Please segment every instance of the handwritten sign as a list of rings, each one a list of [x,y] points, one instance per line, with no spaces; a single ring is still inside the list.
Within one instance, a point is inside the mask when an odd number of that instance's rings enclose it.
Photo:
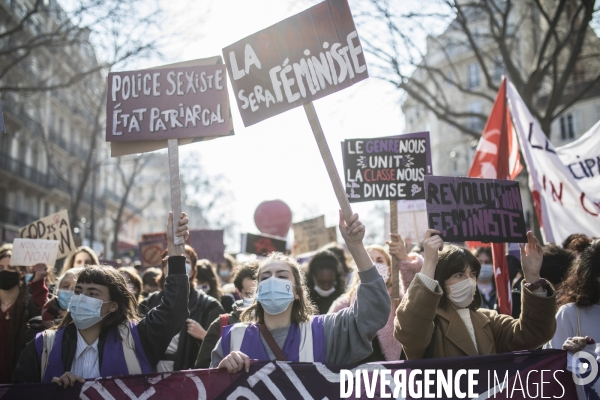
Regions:
[[[440,230],[443,241],[456,242],[468,240],[499,243],[504,242],[513,243],[526,242],[526,229],[518,181],[513,181],[471,178],[461,178],[434,176],[427,176],[425,180],[428,221],[429,228]]]
[[[76,249],[76,245],[72,235],[67,210],[63,210],[31,223],[19,230],[19,238],[41,239],[52,240],[59,240],[59,245],[57,259],[63,258],[73,253]]]
[[[271,117],[348,87],[368,77],[368,73],[363,50],[355,27],[347,0],[327,0],[243,39],[223,49],[223,54],[238,106],[245,126],[249,126]]]
[[[45,264],[52,267],[55,263],[59,248],[59,240],[22,239],[16,238],[13,242],[13,251],[11,257],[11,265],[30,266],[38,264]]]
[[[315,251],[328,244],[337,241],[336,227],[326,228],[323,215],[315,218],[292,224],[294,235],[295,244],[294,247],[294,254],[302,254]]]
[[[228,95],[226,87],[226,74],[224,65],[206,65],[208,66],[181,67],[110,73],[108,78],[106,138],[107,142],[172,139],[230,135],[230,128],[228,108]]]
[[[350,203],[377,200],[414,200],[425,199],[424,182],[425,175],[432,175],[429,131],[398,136],[367,139],[350,139],[343,142],[343,152],[346,188],[346,193]]]
[[[225,260],[224,256],[225,246],[223,239],[224,235],[224,230],[192,230],[190,233],[190,244],[196,252],[199,260],[202,259],[207,259],[212,262],[217,263],[224,262]]]
[[[274,251],[285,253],[286,251],[286,240],[267,235],[259,235],[246,233],[241,235],[241,250],[243,253],[254,254],[264,256]]]

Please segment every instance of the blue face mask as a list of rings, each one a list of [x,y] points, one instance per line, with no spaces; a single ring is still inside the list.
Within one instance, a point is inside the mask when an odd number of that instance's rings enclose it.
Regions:
[[[277,315],[283,313],[294,299],[293,283],[290,280],[278,278],[273,276],[260,282],[257,289],[256,299],[267,313],[271,315]]]
[[[73,295],[69,303],[69,310],[75,326],[79,329],[86,329],[94,325],[99,322],[105,317],[110,314],[110,312],[103,316],[101,316],[101,308],[104,303],[108,303],[111,301],[103,302],[102,300],[81,294],[79,295]]]
[[[25,283],[28,284],[31,280],[33,277],[33,273],[26,273],[24,279],[25,279]]]
[[[69,303],[74,293],[72,290],[61,289],[58,291],[57,300],[59,305],[61,309],[65,310],[68,309]]]

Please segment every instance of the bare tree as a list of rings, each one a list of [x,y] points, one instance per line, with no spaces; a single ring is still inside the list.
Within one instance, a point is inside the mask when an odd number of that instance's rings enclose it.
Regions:
[[[465,1],[439,0],[409,3],[384,0],[371,0],[357,4],[357,19],[366,51],[373,55],[375,76],[389,82],[430,111],[439,119],[476,138],[480,136],[481,131],[468,122],[478,119],[484,124],[488,115],[472,110],[464,110],[448,93],[448,88],[492,103],[499,88],[501,74],[507,74],[531,112],[538,119],[545,134],[549,136],[551,123],[569,107],[600,85],[600,44],[592,28],[597,9],[593,0],[529,0],[515,1],[479,0]],[[474,57],[483,78],[481,84],[474,85],[465,76],[464,69],[460,64],[467,57]]]
[[[120,184],[122,192],[117,213],[112,217],[113,223],[113,254],[115,257],[118,253],[118,238],[121,227],[135,216],[142,214],[142,210],[151,204],[155,199],[155,190],[150,190],[151,195],[144,200],[143,204],[139,204],[137,207],[132,205],[129,198],[132,190],[135,186],[140,175],[145,166],[149,163],[156,154],[152,153],[142,153],[144,154],[132,156],[125,156],[117,158],[115,167],[117,174],[120,179]],[[157,175],[151,184],[153,189],[155,189],[162,177]]]

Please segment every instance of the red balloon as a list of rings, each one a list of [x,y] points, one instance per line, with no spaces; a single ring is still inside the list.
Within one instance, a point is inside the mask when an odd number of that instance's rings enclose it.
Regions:
[[[277,236],[285,238],[292,224],[292,213],[287,204],[280,200],[263,201],[257,208],[254,215],[254,220],[257,227],[261,233]]]

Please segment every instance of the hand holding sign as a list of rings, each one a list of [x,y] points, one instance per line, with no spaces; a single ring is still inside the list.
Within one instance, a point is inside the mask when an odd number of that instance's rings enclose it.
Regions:
[[[424,261],[421,273],[434,280],[435,271],[438,263],[439,251],[443,250],[443,239],[439,236],[440,232],[434,229],[428,229],[425,235],[423,244],[424,250]]]
[[[166,235],[167,233],[168,251],[169,255],[174,256],[185,256],[184,245],[175,245],[175,237],[183,237],[184,241],[186,241],[189,235],[188,219],[186,213],[182,212],[179,220],[177,229],[175,231],[175,235],[172,233],[174,232],[173,225],[173,213],[169,211],[169,214]]]
[[[404,242],[400,234],[396,233],[390,234],[392,240],[385,243],[389,245],[389,252],[392,256],[396,256],[400,260],[407,260],[409,259],[407,250]]]
[[[362,244],[362,241],[365,235],[365,227],[358,218],[358,214],[355,213],[349,218],[347,224],[341,209],[339,212],[340,217],[339,226],[340,231],[348,247],[354,246]]]
[[[537,282],[540,278],[540,271],[543,259],[543,250],[538,240],[531,231],[527,231],[527,244],[524,246],[519,243],[523,273],[525,280],[529,283]]]

